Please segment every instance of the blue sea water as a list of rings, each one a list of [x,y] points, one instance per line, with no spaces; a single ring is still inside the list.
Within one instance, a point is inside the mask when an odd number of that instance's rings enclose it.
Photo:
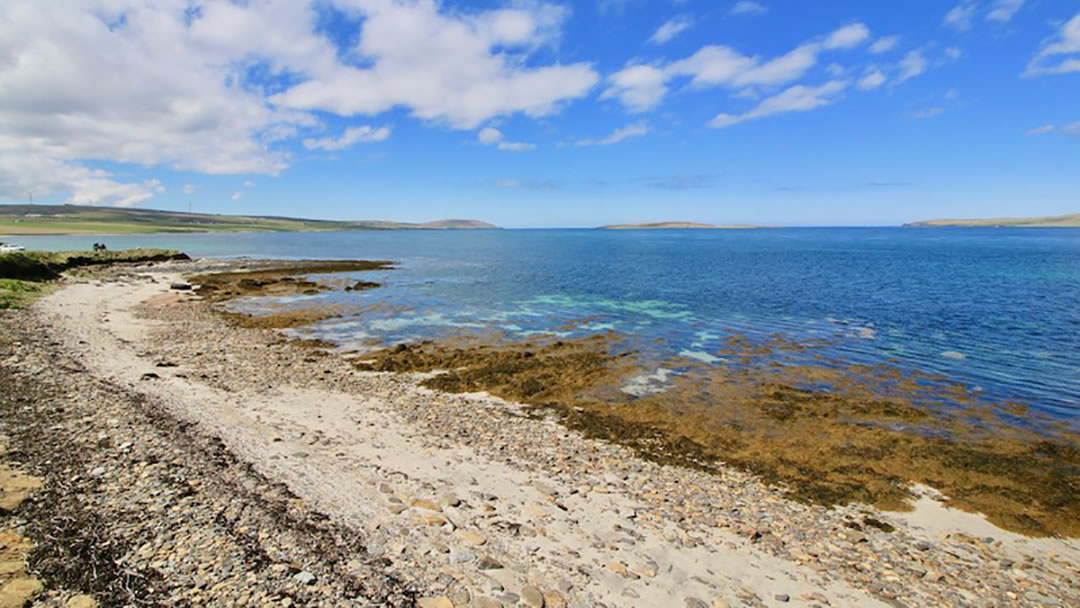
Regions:
[[[59,249],[88,248],[93,241],[105,240],[112,249],[141,246],[177,248],[196,256],[394,260],[397,269],[362,275],[385,285],[379,290],[315,295],[353,311],[307,332],[354,348],[475,331],[501,330],[513,335],[615,331],[637,337],[658,361],[674,353],[722,366],[716,355],[728,335],[739,334],[764,339],[775,334],[794,341],[824,339],[830,356],[846,362],[894,364],[906,369],[943,374],[996,400],[1014,400],[1073,425],[1080,423],[1080,229],[936,228],[802,228],[798,229],[613,231],[579,230],[427,231],[22,237],[9,239],[30,248]]]

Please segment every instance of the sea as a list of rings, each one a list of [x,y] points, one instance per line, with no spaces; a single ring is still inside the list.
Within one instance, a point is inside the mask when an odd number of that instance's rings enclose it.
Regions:
[[[298,331],[300,335],[325,339],[348,351],[463,334],[497,333],[510,339],[538,336],[567,338],[610,332],[631,337],[664,375],[663,362],[679,357],[708,365],[726,365],[720,353],[730,337],[810,343],[836,361],[871,365],[884,364],[957,382],[991,400],[1016,403],[1072,427],[1080,426],[1080,229],[891,227],[887,228],[792,228],[737,230],[601,230],[585,229],[178,234],[5,237],[30,249],[87,249],[102,240],[112,249],[146,247],[179,249],[194,257],[310,259],[376,259],[396,262],[394,269],[355,275],[383,286],[368,291],[338,291],[281,300],[238,302],[252,313],[270,307],[333,304],[344,315]]]

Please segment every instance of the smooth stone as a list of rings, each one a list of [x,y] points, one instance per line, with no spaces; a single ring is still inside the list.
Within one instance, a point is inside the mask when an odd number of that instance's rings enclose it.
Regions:
[[[521,597],[527,605],[533,608],[543,608],[545,604],[544,594],[537,587],[530,585],[521,588]]]
[[[484,545],[487,541],[486,537],[472,530],[460,530],[456,533],[456,537],[464,542],[477,546]]]
[[[76,595],[69,599],[65,604],[65,608],[98,608],[98,601],[89,595]]]
[[[417,605],[421,608],[455,608],[453,603],[447,596],[439,596],[437,597],[429,597],[419,598],[417,601]]]

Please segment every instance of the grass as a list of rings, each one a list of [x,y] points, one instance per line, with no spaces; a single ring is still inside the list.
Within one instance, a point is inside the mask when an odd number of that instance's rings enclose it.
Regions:
[[[12,279],[0,279],[0,310],[5,309],[18,309],[26,306],[36,298],[40,296],[45,288],[43,284],[35,282]]]
[[[136,249],[98,252],[77,251],[57,252],[31,251],[0,254],[0,309],[21,309],[45,293],[51,286],[51,282],[59,278],[63,272],[76,268],[117,263],[139,263],[163,261],[175,259],[187,259],[186,255],[177,251],[158,249]]]

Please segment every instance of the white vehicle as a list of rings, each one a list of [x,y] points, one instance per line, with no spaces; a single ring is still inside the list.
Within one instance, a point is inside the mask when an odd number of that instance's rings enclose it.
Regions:
[[[17,245],[4,243],[0,242],[0,253],[7,253],[11,252],[24,251],[25,249],[24,247]]]

